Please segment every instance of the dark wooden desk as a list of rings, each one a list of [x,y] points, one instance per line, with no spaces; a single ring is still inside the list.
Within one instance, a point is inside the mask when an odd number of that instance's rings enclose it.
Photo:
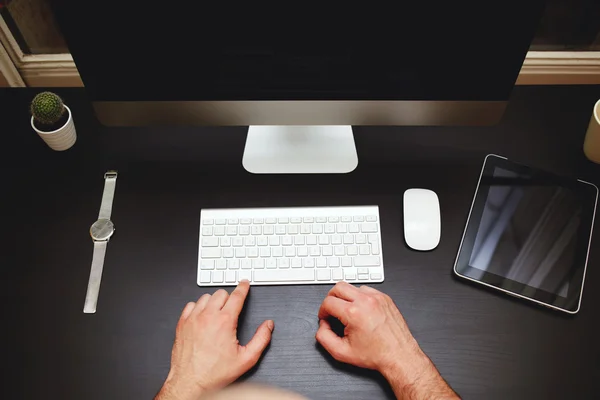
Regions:
[[[417,339],[451,385],[466,399],[596,398],[600,376],[600,253],[597,236],[593,240],[581,312],[573,318],[464,283],[452,277],[452,268],[484,155],[491,152],[560,173],[600,183],[600,167],[586,161],[582,152],[582,142],[594,102],[600,97],[600,87],[517,87],[501,125],[485,128],[359,127],[354,130],[361,164],[354,173],[342,176],[252,176],[240,167],[246,128],[107,129],[95,123],[83,90],[59,90],[73,110],[79,137],[76,147],[64,153],[50,152],[29,127],[26,104],[35,91],[0,91],[2,146],[2,278],[4,393],[11,399],[149,399],[157,392],[167,373],[175,325],[183,305],[208,291],[196,285],[199,210],[204,207],[377,204],[380,208],[387,281],[376,287],[394,297]],[[338,364],[315,345],[318,307],[330,286],[253,287],[240,326],[241,341],[246,342],[262,319],[273,318],[276,324],[273,341],[260,364],[246,379],[292,389],[314,399],[380,399],[391,395],[379,375]],[[88,227],[96,219],[106,168],[120,169],[113,214],[117,231],[108,248],[97,314],[84,316],[82,310],[92,253]],[[439,193],[442,212],[442,240],[436,251],[420,253],[409,250],[403,242],[401,200],[405,188],[428,187]]]

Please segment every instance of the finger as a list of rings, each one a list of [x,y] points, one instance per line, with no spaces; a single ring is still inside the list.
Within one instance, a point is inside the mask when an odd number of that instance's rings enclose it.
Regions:
[[[223,306],[223,311],[227,311],[236,317],[238,317],[244,305],[245,300],[248,294],[250,287],[250,283],[246,280],[242,280],[239,284],[234,290],[229,297],[224,307]]]
[[[196,309],[195,307],[196,312],[201,312],[205,308],[211,297],[211,295],[209,294],[205,294],[201,296],[196,303]]]
[[[347,325],[348,321],[347,310],[350,303],[346,301],[336,297],[332,296],[327,296],[322,303],[318,313],[318,319],[325,319],[331,316],[339,319],[342,324]]]
[[[221,310],[227,301],[229,295],[227,291],[223,289],[219,289],[213,294],[206,305],[205,309],[208,310],[217,310],[215,311]]]
[[[330,355],[334,357],[336,360],[344,362],[350,362],[351,350],[347,340],[339,336],[332,330],[331,326],[327,320],[322,319],[318,330],[316,334],[316,339]]]
[[[333,296],[349,301],[354,301],[358,296],[361,292],[356,287],[346,282],[341,281],[337,283],[329,292],[329,296]]]
[[[196,306],[196,303],[192,302],[188,302],[184,308],[183,310],[180,318],[183,320],[186,320],[192,312]]]
[[[258,327],[253,337],[243,349],[245,361],[248,363],[247,366],[249,368],[255,365],[263,352],[271,340],[274,323],[272,320],[266,320]]]

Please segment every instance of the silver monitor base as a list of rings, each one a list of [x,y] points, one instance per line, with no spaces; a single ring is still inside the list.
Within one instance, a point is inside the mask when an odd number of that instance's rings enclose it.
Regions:
[[[280,173],[285,174],[308,173],[347,173],[352,171],[358,166],[358,158],[351,126],[261,126],[249,126],[242,164],[248,172],[259,174],[269,174]]]

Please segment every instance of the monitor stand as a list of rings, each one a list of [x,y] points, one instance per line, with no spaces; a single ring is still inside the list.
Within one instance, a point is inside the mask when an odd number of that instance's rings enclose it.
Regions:
[[[347,173],[353,171],[358,164],[358,158],[351,126],[261,126],[249,126],[242,164],[248,172],[259,174],[272,174],[279,173],[286,174],[309,173]]]

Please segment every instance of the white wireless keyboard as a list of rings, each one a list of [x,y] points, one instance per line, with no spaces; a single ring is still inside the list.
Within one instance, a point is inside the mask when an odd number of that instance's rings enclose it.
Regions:
[[[330,284],[343,280],[350,282],[383,282],[384,275],[378,206],[349,206],[343,207],[252,208],[236,209],[202,209],[201,214],[199,254],[197,282],[199,286],[233,286],[243,279],[247,279],[254,285],[311,284],[319,283]]]

